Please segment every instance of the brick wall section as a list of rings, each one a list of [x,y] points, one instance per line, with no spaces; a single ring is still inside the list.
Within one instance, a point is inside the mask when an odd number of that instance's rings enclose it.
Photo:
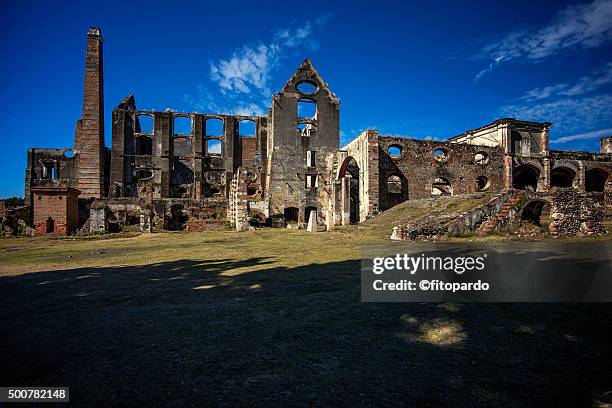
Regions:
[[[99,198],[104,196],[104,113],[102,37],[100,30],[92,27],[87,34],[87,44],[82,119],[78,121],[75,136],[75,148],[79,154],[78,175],[78,186],[82,194],[81,198]]]
[[[257,137],[243,137],[239,140],[241,140],[241,157],[242,161],[250,161],[255,160],[257,149]]]
[[[35,188],[32,189],[33,199],[33,224],[35,231],[38,235],[47,233],[47,223],[50,217],[53,221],[53,229],[52,233],[58,235],[75,232],[78,225],[78,190],[70,188]]]

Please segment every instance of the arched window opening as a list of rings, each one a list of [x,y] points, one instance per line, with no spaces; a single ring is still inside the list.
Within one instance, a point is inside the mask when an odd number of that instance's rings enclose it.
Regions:
[[[298,119],[316,118],[316,101],[309,99],[298,99]]]
[[[485,165],[489,163],[489,157],[487,153],[483,152],[477,152],[474,158],[475,165]]]
[[[539,171],[535,167],[525,164],[521,164],[514,169],[513,176],[513,188],[519,189],[535,191],[537,187],[539,175]]]
[[[453,190],[451,184],[449,180],[445,178],[436,178],[432,184],[432,189],[431,196],[452,196]]]
[[[255,137],[256,135],[256,123],[252,121],[246,120],[244,120],[239,122],[239,136],[242,137]]]
[[[573,183],[576,173],[572,170],[566,167],[556,167],[551,172],[551,187],[556,187],[567,188],[572,187]]]
[[[490,186],[490,183],[488,178],[484,176],[478,176],[476,179],[476,190],[479,191],[483,191],[487,190]]]
[[[434,151],[434,159],[438,162],[445,162],[448,160],[449,156],[448,150],[441,148],[439,148]]]
[[[220,156],[222,153],[222,141],[217,139],[207,139],[206,147],[206,151],[209,156]]]
[[[150,169],[143,168],[139,169],[134,170],[134,176],[139,180],[146,180],[151,179],[154,175],[153,171]]]
[[[303,81],[296,84],[296,88],[299,92],[303,94],[310,95],[314,94],[318,91],[318,87],[315,83],[308,81]]]
[[[224,124],[223,120],[216,118],[210,118],[205,121],[205,136],[215,136],[220,137],[224,136]]]
[[[587,192],[604,192],[606,183],[608,179],[608,173],[603,170],[599,169],[591,169],[586,172],[585,179],[585,188]]]
[[[136,119],[135,128],[135,133],[141,133],[152,134],[154,130],[153,124],[154,120],[152,116],[148,115],[138,115]]]
[[[192,135],[192,121],[190,117],[178,116],[174,118],[174,135]]]
[[[400,146],[396,145],[392,145],[387,149],[387,153],[393,158],[398,158],[401,156],[402,152],[402,150]]]
[[[396,175],[391,175],[387,180],[387,190],[389,194],[401,194],[403,189],[402,188],[402,181],[400,177]]]

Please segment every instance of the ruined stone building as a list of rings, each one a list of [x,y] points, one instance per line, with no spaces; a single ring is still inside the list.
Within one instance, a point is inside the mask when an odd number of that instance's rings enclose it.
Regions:
[[[133,226],[140,229],[203,230],[226,224],[242,230],[249,222],[275,226],[301,226],[312,216],[327,226],[361,222],[406,200],[435,196],[515,189],[547,192],[551,187],[573,188],[578,192],[612,192],[612,140],[603,138],[601,153],[549,151],[548,131],[551,124],[502,119],[442,142],[385,136],[373,130],[364,132],[342,149],[339,145],[339,101],[309,60],[305,60],[280,91],[272,97],[270,108],[265,116],[246,116],[211,113],[139,111],[135,96],[128,94],[112,111],[112,147],[104,144],[104,103],[102,37],[99,29],[91,28],[87,34],[85,77],[82,118],[77,122],[74,147],[62,149],[30,148],[28,152],[25,186],[26,201],[31,207],[31,224],[38,233],[60,232],[74,233],[78,228],[96,232],[118,231]]]

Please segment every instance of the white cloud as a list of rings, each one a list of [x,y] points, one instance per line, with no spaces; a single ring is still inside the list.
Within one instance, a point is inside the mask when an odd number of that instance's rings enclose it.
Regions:
[[[314,32],[328,22],[329,14],[312,21],[307,21],[298,28],[293,29],[289,28],[277,31],[269,42],[265,44],[261,42],[254,45],[246,45],[232,51],[232,55],[228,58],[211,61],[210,68],[210,79],[217,83],[223,92],[233,92],[241,94],[247,94],[257,89],[262,95],[270,95],[269,82],[273,71],[284,58],[297,49],[304,48],[310,51],[318,49],[319,44],[313,37]]]
[[[266,112],[266,102],[262,97],[260,102],[255,101],[251,102],[238,100],[230,98],[225,95],[217,95],[207,87],[201,85],[197,87],[196,97],[189,94],[184,96],[184,101],[189,105],[197,112],[206,113],[213,113],[233,115],[252,116],[263,116]]]
[[[528,103],[512,105],[507,105],[501,108],[498,113],[501,116],[534,121],[549,121],[554,123],[557,131],[564,132],[572,132],[587,128],[597,128],[603,123],[608,123],[612,122],[612,95],[606,94],[586,97],[566,97],[558,100],[542,103]]]
[[[210,71],[206,83],[199,86],[194,94],[188,94],[184,96],[184,101],[198,111],[208,113],[219,113],[249,116],[259,116],[264,115],[269,105],[272,92],[270,88],[270,82],[280,65],[290,56],[299,52],[318,50],[319,45],[313,35],[326,24],[331,15],[327,14],[313,20],[300,23],[300,27],[282,29],[275,32],[268,41],[245,45],[231,51],[229,57],[210,60]]]
[[[480,57],[489,59],[493,62],[479,73],[475,79],[476,80],[499,64],[500,58],[507,62],[518,59],[536,62],[563,52],[596,48],[612,41],[612,0],[595,0],[590,3],[586,3],[571,5],[560,11],[549,24],[536,30],[528,30],[516,31],[499,40],[486,45],[481,51]]]
[[[561,83],[541,88],[536,88],[529,91],[519,99],[526,101],[535,101],[557,96],[578,96],[595,91],[601,87],[606,85],[612,83],[612,62],[609,62],[599,69],[588,75],[583,76],[579,80],[572,84],[568,83]]]
[[[551,144],[561,144],[565,143],[579,140],[583,140],[596,139],[608,136],[612,136],[612,128],[607,128],[609,129],[605,129],[594,131],[568,136],[564,136],[550,141]]]

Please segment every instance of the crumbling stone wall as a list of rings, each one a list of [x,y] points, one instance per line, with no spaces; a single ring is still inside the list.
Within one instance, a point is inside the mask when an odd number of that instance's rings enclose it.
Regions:
[[[449,182],[449,189],[442,194],[457,195],[489,190],[496,191],[501,189],[503,185],[502,174],[503,170],[501,149],[493,147],[420,140],[386,136],[381,136],[379,141],[380,153],[379,170],[380,196],[380,209],[385,210],[396,204],[398,200],[394,199],[389,191],[389,176],[399,176],[402,183],[402,197],[408,198],[426,198],[432,196],[432,190],[437,180],[444,180]],[[394,158],[388,151],[392,148],[398,148],[400,154]],[[484,177],[484,183],[480,189],[477,182],[478,177]],[[435,151],[441,152],[445,157],[437,157]],[[477,161],[477,154],[483,155],[484,159]]]
[[[553,220],[549,227],[549,231],[554,238],[563,235],[590,235],[606,233],[603,223],[605,216],[602,204],[588,194],[581,193],[573,189],[558,189],[556,188],[551,190],[550,195],[552,199],[551,208],[551,216]]]

